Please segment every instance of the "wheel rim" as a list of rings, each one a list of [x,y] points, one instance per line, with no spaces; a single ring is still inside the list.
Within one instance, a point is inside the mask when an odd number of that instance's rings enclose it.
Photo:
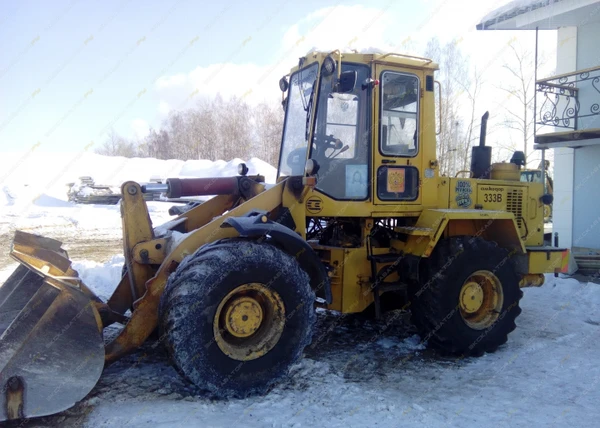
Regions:
[[[281,298],[278,293],[261,283],[249,283],[237,287],[225,296],[220,303],[215,314],[213,325],[214,338],[221,351],[233,359],[241,361],[247,361],[259,358],[267,353],[275,346],[282,334],[285,324],[285,309]]]
[[[485,270],[481,270],[475,272],[468,277],[461,288],[459,296],[459,307],[461,315],[466,324],[473,329],[480,330],[488,328],[497,321],[503,305],[503,292],[501,282],[492,272]]]

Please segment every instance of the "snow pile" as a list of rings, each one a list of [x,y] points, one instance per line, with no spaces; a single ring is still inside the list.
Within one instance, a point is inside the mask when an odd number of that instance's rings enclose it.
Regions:
[[[12,166],[0,176],[0,183],[4,194],[0,200],[0,207],[9,205],[8,194],[21,204],[31,204],[48,206],[38,199],[46,195],[66,202],[67,183],[76,183],[79,177],[89,176],[98,184],[119,187],[126,181],[148,182],[152,179],[160,178],[193,177],[217,177],[237,175],[238,164],[244,161],[237,159],[229,161],[218,160],[214,162],[206,160],[160,160],[152,158],[136,158],[110,157],[86,152],[73,154],[28,152],[30,153],[1,153],[4,164]],[[246,162],[251,174],[261,174],[265,176],[268,183],[274,182],[276,177],[276,169],[260,159],[253,158]]]
[[[114,255],[111,260],[106,263],[101,263],[90,261],[74,262],[72,266],[78,273],[84,284],[91,286],[93,290],[103,301],[107,301],[112,294],[114,290],[121,280],[124,257],[123,255]]]
[[[0,175],[0,234],[9,233],[14,229],[35,230],[39,233],[47,233],[42,228],[74,228],[106,229],[115,230],[119,236],[121,226],[118,206],[84,206],[68,202],[68,184],[77,183],[80,177],[90,176],[95,183],[110,186],[119,189],[122,183],[131,180],[143,183],[153,179],[236,176],[240,159],[211,161],[205,160],[161,160],[150,158],[138,158],[110,157],[86,152],[73,154],[32,152],[24,153],[0,153],[6,168]],[[260,159],[253,158],[246,162],[250,174],[259,174],[264,175],[267,183],[274,183],[276,178],[276,169]],[[172,204],[150,202],[149,207],[155,226],[169,219],[167,211]]]

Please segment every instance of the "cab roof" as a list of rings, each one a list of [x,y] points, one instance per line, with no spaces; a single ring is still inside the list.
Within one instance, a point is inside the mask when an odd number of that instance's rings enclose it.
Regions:
[[[434,71],[439,69],[438,64],[429,59],[421,57],[397,53],[369,53],[347,52],[341,52],[342,61],[357,63],[372,64],[386,64],[409,68]],[[326,52],[324,51],[313,51],[308,53],[305,57],[301,57],[299,62],[304,66],[314,62],[321,62],[326,57],[331,54],[336,61],[339,51]],[[291,74],[301,67],[298,65],[291,69]]]

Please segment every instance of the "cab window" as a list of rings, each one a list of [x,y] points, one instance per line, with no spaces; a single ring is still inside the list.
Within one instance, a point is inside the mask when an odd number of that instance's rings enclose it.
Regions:
[[[419,82],[417,76],[395,72],[383,71],[381,78],[382,85],[381,92],[380,148],[382,155],[412,157],[416,155],[418,150],[418,116]]]
[[[368,198],[370,186],[369,150],[370,144],[369,115],[370,90],[361,84],[369,78],[370,70],[366,65],[342,63],[342,71],[353,71],[357,73],[356,85],[352,92],[344,93],[337,92],[334,88],[337,80],[337,73],[321,77],[316,121],[311,148],[310,157],[316,160],[320,166],[316,186],[317,190],[337,200],[364,200]]]
[[[326,135],[334,135],[343,142],[347,144],[349,148],[345,151],[339,154],[336,158],[341,159],[349,159],[355,157],[356,149],[356,131],[358,124],[358,97],[353,94],[331,93],[327,98],[327,112]],[[333,154],[334,150],[330,149],[325,152],[328,156]]]

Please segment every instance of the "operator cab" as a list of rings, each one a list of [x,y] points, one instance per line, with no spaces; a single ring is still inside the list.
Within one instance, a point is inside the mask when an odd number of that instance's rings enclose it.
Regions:
[[[283,106],[286,111],[277,180],[289,176],[315,175],[316,181],[314,190],[334,201],[369,201],[381,205],[391,205],[401,201],[415,205],[424,204],[421,197],[423,174],[429,179],[436,175],[435,166],[435,116],[430,114],[423,120],[422,113],[423,96],[431,105],[433,100],[433,71],[438,68],[428,60],[397,55],[343,54],[336,51],[330,53],[312,53],[301,59],[298,68],[280,81],[280,87],[284,94]],[[315,171],[305,171],[308,159],[314,161],[309,163]],[[427,86],[422,87],[427,78]],[[431,180],[428,185],[434,187]]]

